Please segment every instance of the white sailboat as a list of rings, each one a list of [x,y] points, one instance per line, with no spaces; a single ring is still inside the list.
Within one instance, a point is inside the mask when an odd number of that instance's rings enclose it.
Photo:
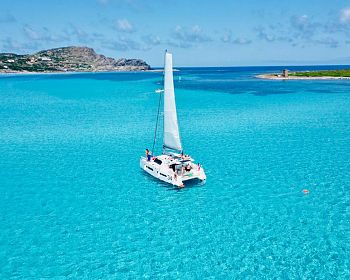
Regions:
[[[160,180],[179,187],[184,187],[186,182],[192,180],[198,180],[205,183],[206,177],[204,170],[200,164],[196,164],[193,159],[188,155],[184,155],[179,131],[176,108],[175,100],[173,76],[172,58],[172,54],[166,51],[165,54],[164,79],[164,102],[163,153],[157,156],[153,156],[153,151],[146,153],[146,157],[141,156],[140,163],[140,167],[149,174]]]

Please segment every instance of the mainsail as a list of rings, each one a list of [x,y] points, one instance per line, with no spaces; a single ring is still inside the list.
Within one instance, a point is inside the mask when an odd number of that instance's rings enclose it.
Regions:
[[[172,54],[167,52],[165,54],[164,79],[164,132],[163,147],[169,149],[180,151],[182,151],[182,147],[179,132],[177,116],[175,100],[174,89],[173,77],[172,58]]]

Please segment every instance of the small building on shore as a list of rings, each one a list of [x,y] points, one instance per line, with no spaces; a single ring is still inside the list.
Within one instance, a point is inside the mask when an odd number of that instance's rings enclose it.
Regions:
[[[287,78],[288,76],[288,69],[283,69],[282,72],[282,77]]]

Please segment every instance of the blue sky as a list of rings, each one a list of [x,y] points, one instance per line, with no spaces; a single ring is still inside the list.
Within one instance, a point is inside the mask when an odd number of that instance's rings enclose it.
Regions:
[[[180,66],[218,66],[275,65],[340,64],[350,64],[350,1],[340,0],[298,0],[288,1],[284,0],[206,1],[194,1],[172,0],[167,1],[117,0],[77,0],[73,1],[57,0],[44,1],[34,0],[1,0],[0,11],[0,52],[30,53],[49,48],[74,45],[93,47],[97,52],[113,57],[142,58],[153,66],[161,66],[163,61],[163,50],[168,49],[174,53],[174,64]]]

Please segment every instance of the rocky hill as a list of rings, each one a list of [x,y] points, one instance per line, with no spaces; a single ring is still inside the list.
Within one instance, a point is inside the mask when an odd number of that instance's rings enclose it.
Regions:
[[[116,59],[97,54],[92,48],[84,47],[61,47],[63,48],[58,48],[41,51],[37,53],[29,55],[21,55],[10,53],[0,53],[0,72],[5,73],[28,72],[93,72],[116,71],[141,71],[150,70],[150,66],[144,61],[140,59],[125,59],[127,58]]]

